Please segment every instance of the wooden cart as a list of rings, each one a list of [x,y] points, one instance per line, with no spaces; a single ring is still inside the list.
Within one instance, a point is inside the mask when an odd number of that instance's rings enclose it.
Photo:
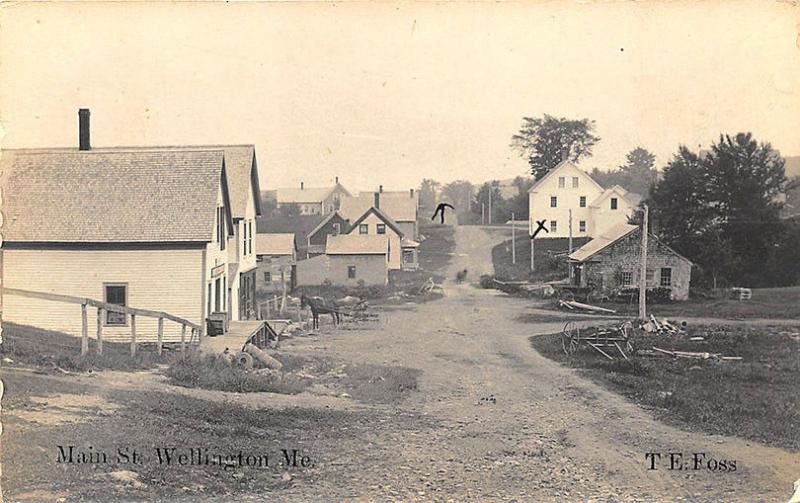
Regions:
[[[562,347],[566,355],[571,355],[576,352],[581,345],[589,346],[607,358],[614,359],[608,352],[618,352],[625,360],[629,359],[628,355],[633,353],[634,349],[632,337],[634,333],[633,325],[629,320],[615,327],[598,327],[580,329],[575,322],[570,321],[565,326],[561,335]]]

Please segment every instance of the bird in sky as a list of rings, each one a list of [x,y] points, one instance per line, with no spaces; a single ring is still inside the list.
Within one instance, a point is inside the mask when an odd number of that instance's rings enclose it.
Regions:
[[[531,235],[531,239],[535,238],[538,233],[542,230],[543,230],[547,233],[549,233],[548,229],[545,226],[546,220],[535,221],[539,225],[535,232]]]
[[[445,218],[445,209],[449,207],[455,211],[455,207],[447,203],[439,203],[431,219],[432,221],[435,220],[436,216],[439,215],[441,220],[441,224],[444,224]]]

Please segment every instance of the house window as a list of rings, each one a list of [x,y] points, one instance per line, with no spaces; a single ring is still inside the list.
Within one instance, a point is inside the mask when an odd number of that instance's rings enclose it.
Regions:
[[[661,268],[660,273],[660,285],[663,287],[671,287],[671,268]]]
[[[253,240],[252,225],[252,221],[251,219],[248,223],[248,254],[252,254],[253,252]]]
[[[355,279],[356,277],[356,266],[352,265],[350,266],[348,266],[348,279]]]
[[[403,262],[409,264],[414,263],[414,254],[413,250],[404,250],[403,253]]]
[[[561,188],[565,188],[565,177],[559,177],[558,180],[558,187]]]
[[[242,237],[243,249],[242,251],[243,255],[247,255],[248,251],[248,237],[247,233],[248,229],[247,226],[247,222],[242,222]]]
[[[648,285],[652,285],[654,280],[654,270],[649,268],[646,272],[646,282]]]
[[[551,220],[550,223],[550,232],[554,233],[557,232],[557,223],[555,220]]]
[[[584,207],[586,207],[586,201],[587,203],[586,196],[580,196],[579,202],[579,206],[583,208]]]
[[[364,235],[368,234],[368,224],[360,224],[359,227],[359,234],[363,234]]]
[[[212,290],[212,285],[209,281],[207,291],[208,289],[207,296],[207,314],[209,315],[211,314]]]
[[[220,250],[224,250],[226,242],[225,221],[224,219],[225,217],[224,207],[217,207],[217,239],[220,245]]]
[[[385,234],[386,232],[386,228],[385,224],[377,224],[376,229],[377,234]]]
[[[550,199],[550,207],[554,207],[553,208],[557,207],[557,197],[555,196],[551,196]]]
[[[335,235],[339,235],[341,231],[341,228],[340,223],[336,222],[338,223],[333,223],[332,227],[333,229],[333,234]]]
[[[225,311],[226,307],[227,295],[226,297],[227,287],[227,282],[226,280],[227,278],[223,276],[222,281],[222,290],[221,294],[222,298],[221,302],[222,310]]]
[[[264,281],[268,283],[272,281],[271,274],[271,272],[265,272],[263,273],[264,277]]]
[[[633,284],[633,276],[632,272],[628,271],[623,271],[621,274],[621,285],[624,286],[628,286]]]
[[[104,301],[109,304],[113,304],[123,306],[127,306],[127,284],[104,284]],[[127,324],[127,318],[126,314],[109,311],[106,311],[106,325],[111,326],[123,326]]]
[[[611,198],[610,201],[610,207],[612,210],[616,210],[618,207],[618,202],[617,198]]]
[[[572,177],[572,188],[578,188],[579,186],[579,178],[577,177]]]
[[[579,232],[586,232],[586,221],[584,220],[580,220],[579,223]]]

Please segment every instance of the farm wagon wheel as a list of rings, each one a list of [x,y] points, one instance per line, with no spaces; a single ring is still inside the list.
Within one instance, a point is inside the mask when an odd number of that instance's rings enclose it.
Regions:
[[[576,324],[570,321],[565,326],[561,334],[562,347],[566,355],[571,355],[577,350],[579,342],[580,333]]]

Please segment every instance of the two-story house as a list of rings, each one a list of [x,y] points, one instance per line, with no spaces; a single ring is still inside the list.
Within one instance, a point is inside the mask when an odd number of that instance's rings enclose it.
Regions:
[[[373,206],[379,207],[387,216],[393,220],[404,236],[411,240],[419,239],[418,227],[419,195],[413,188],[408,191],[384,191],[381,185],[376,192],[360,192],[356,197],[347,197],[342,199],[340,212],[344,218],[353,222]]]
[[[570,211],[572,216],[572,237],[593,237],[621,223],[627,222],[632,212],[639,202],[640,197],[617,185],[608,189],[602,187],[585,172],[569,161],[563,161],[550,171],[529,189],[529,214],[530,234],[538,228],[537,221],[545,220],[546,233],[542,232],[536,237],[553,238],[561,238],[570,236]]]
[[[87,298],[115,304],[168,313],[201,325],[210,312],[229,312],[233,320],[248,316],[242,308],[255,293],[247,279],[255,273],[255,252],[250,229],[259,210],[256,162],[253,146],[130,147],[92,148],[89,139],[89,110],[80,111],[79,148],[5,149],[0,164],[2,168],[3,212],[2,284],[3,288]],[[10,294],[3,297],[3,319],[78,336],[81,332],[81,318],[74,305]],[[106,311],[101,320],[107,340],[130,338],[130,317]],[[156,319],[146,318],[137,321],[137,340],[144,341],[156,338]],[[180,339],[180,328],[171,323],[165,328],[164,341]]]
[[[294,213],[298,215],[327,215],[339,209],[342,199],[351,195],[344,186],[339,183],[337,176],[334,185],[330,187],[306,187],[302,181],[299,188],[280,188],[276,190],[276,205],[279,210],[289,209],[289,213]]]

